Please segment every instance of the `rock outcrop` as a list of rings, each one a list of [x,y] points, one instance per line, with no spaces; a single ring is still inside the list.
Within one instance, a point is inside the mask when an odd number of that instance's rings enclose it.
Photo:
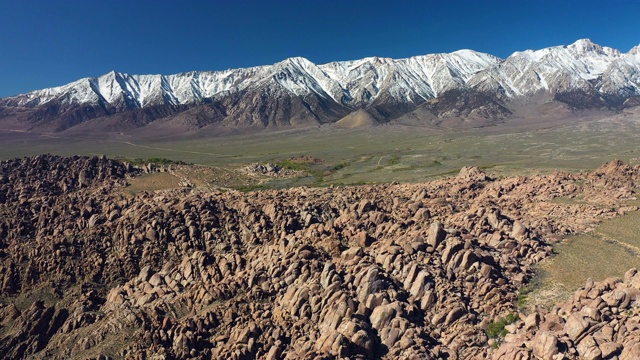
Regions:
[[[553,253],[550,244],[565,234],[587,230],[595,221],[620,214],[626,199],[634,195],[640,170],[626,166],[608,165],[591,174],[560,173],[493,180],[477,169],[465,169],[459,177],[425,183],[329,188],[298,188],[243,193],[235,191],[202,193],[196,189],[143,193],[131,198],[117,190],[138,170],[104,158],[37,156],[0,163],[0,287],[0,352],[12,358],[214,358],[218,359],[377,358],[473,359],[502,358],[521,353],[547,359],[565,350],[600,358],[614,354],[633,358],[635,320],[622,321],[634,304],[640,276],[631,271],[624,282],[595,283],[574,299],[582,305],[526,319],[518,329],[527,329],[511,338],[496,351],[489,346],[485,328],[491,321],[514,310],[518,290],[533,276],[532,266]],[[605,208],[588,202],[572,205],[551,201],[556,198],[595,194],[609,205]],[[615,317],[619,325],[598,326]]]

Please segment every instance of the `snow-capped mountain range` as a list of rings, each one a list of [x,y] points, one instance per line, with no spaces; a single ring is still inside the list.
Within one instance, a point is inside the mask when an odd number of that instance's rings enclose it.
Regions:
[[[424,100],[437,97],[438,93],[462,86],[476,73],[499,63],[500,59],[490,55],[467,50],[462,50],[449,54],[440,54],[421,56],[398,60],[374,57],[354,61],[334,62],[322,65],[317,65],[302,57],[290,58],[272,65],[212,72],[191,72],[172,75],[130,75],[113,71],[97,78],[85,78],[63,86],[40,90],[4,99],[9,105],[31,107],[43,105],[54,100],[60,100],[65,104],[94,104],[105,103],[118,107],[123,104],[138,108],[156,105],[187,105],[221,97],[248,89],[272,86],[295,95],[314,93],[340,103],[357,106],[368,104],[382,92],[388,92],[400,101]]]
[[[353,111],[364,109],[379,121],[390,120],[453,93],[455,98],[480,93],[508,112],[509,101],[545,93],[551,99],[565,103],[574,108],[587,107],[622,107],[628,99],[640,96],[640,45],[626,53],[582,39],[570,45],[517,52],[505,59],[470,50],[461,50],[446,54],[434,54],[397,60],[377,57],[318,65],[299,57],[287,59],[274,65],[206,72],[191,72],[172,75],[130,75],[113,71],[100,77],[85,78],[66,85],[0,99],[1,114],[15,114],[17,109],[21,110],[21,121],[40,123],[63,118],[60,130],[87,120],[132,111],[145,115],[145,124],[160,118],[188,111],[182,118],[188,120],[191,115],[200,126],[215,123],[262,125],[292,124],[299,121],[334,122]],[[504,116],[504,112],[479,112],[483,116]],[[192,109],[207,105],[207,111]],[[440,111],[437,116],[449,113]]]

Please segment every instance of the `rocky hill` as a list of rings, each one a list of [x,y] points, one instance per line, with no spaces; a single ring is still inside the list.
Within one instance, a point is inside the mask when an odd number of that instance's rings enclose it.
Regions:
[[[597,221],[636,209],[624,203],[636,194],[640,168],[613,161],[591,173],[567,173],[494,179],[476,168],[463,168],[457,177],[419,184],[391,184],[328,188],[298,188],[249,192],[201,192],[196,189],[126,195],[121,190],[128,178],[138,175],[137,168],[103,158],[42,156],[0,162],[0,353],[9,358],[98,359],[124,358],[185,359],[409,358],[450,359],[520,358],[511,354],[543,351],[524,347],[531,338],[545,336],[549,344],[545,353],[565,352],[572,359],[594,350],[590,338],[612,355],[631,343],[633,314],[625,312],[627,330],[596,328],[618,344],[603,346],[592,330],[597,322],[616,316],[635,303],[633,272],[622,283],[613,281],[601,286],[593,284],[573,300],[583,303],[594,301],[591,312],[572,305],[549,315],[535,315],[501,347],[493,349],[486,327],[515,309],[519,289],[531,280],[534,265],[552,254],[551,244],[566,234],[587,231]],[[585,197],[587,203],[574,204],[552,201],[559,197]],[[558,320],[547,330],[541,318]]]
[[[473,126],[484,126],[498,120],[519,116],[540,106],[559,105],[566,111],[595,110],[617,111],[640,104],[640,50],[637,46],[626,53],[582,39],[570,45],[517,52],[505,59],[470,50],[461,50],[446,54],[433,54],[402,59],[393,59],[376,57],[317,65],[301,57],[287,59],[273,65],[208,72],[193,72],[170,75],[131,75],[114,71],[102,76],[82,79],[66,85],[0,99],[0,124],[4,129],[58,132],[73,128],[79,131],[119,132],[151,126],[147,131],[187,131],[206,127],[251,129],[313,126],[336,122],[352,113],[363,115],[374,123],[384,123],[398,119],[427,124],[438,123],[437,119],[465,119]]]

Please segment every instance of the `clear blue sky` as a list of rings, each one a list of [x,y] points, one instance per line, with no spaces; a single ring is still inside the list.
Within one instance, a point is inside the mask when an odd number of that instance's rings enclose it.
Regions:
[[[627,51],[640,42],[640,0],[581,1],[567,0],[493,0],[439,1],[281,0],[143,1],[129,0],[0,0],[0,98],[37,89],[65,84],[83,77],[98,76],[113,70],[133,74],[169,74],[194,70],[213,70],[271,64],[292,56],[303,56],[318,64],[338,60],[348,60],[371,56],[399,58],[442,52],[449,52],[464,48],[490,53],[504,58],[516,51],[571,43],[580,38],[589,38],[597,43]]]

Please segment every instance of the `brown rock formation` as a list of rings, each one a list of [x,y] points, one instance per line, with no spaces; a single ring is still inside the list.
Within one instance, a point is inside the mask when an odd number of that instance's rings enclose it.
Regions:
[[[534,316],[522,324],[523,332],[494,352],[484,332],[487,323],[513,310],[517,290],[532,277],[531,266],[551,254],[550,243],[563,234],[589,229],[589,223],[619,214],[621,200],[635,193],[639,169],[620,166],[603,174],[557,174],[492,180],[477,169],[465,169],[460,177],[426,183],[317,189],[299,188],[253,192],[200,193],[196,190],[139,194],[132,199],[115,190],[137,171],[112,160],[97,158],[39,156],[0,163],[0,284],[3,296],[0,300],[0,352],[12,358],[169,358],[264,359],[327,358],[507,358],[527,353],[546,358],[568,349],[597,358],[617,354],[631,359],[640,346],[633,342],[634,322],[609,329],[603,321],[626,316],[638,292],[635,272],[622,282],[595,284],[578,296],[581,311],[565,310]],[[610,205],[606,210],[594,204],[562,205],[550,200],[595,193]]]

